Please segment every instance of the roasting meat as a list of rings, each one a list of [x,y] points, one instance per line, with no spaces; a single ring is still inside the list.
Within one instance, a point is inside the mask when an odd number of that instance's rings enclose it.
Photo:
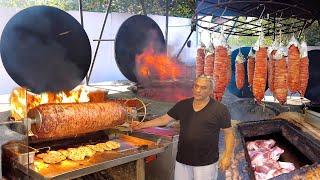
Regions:
[[[217,101],[221,101],[226,88],[230,80],[231,74],[230,57],[229,57],[227,48],[223,46],[219,46],[215,48],[215,56],[214,65],[213,76],[215,83],[214,97]]]
[[[41,117],[42,121],[40,126],[32,125],[31,129],[32,131],[38,139],[55,139],[67,137],[77,136],[77,135],[101,130],[115,127],[115,126],[123,124],[126,120],[127,114],[126,108],[119,103],[113,102],[106,102],[104,103],[76,103],[54,104],[44,104],[32,109],[28,112],[28,117],[35,118],[39,113]]]
[[[307,44],[303,41],[301,44],[300,55],[301,53],[300,64],[300,85],[299,92],[302,98],[303,97],[304,97],[308,84],[309,76],[309,61],[307,51]]]
[[[204,75],[209,76],[211,76],[212,78],[214,66],[214,54],[210,52],[208,53],[207,54],[205,58],[204,67]]]
[[[247,73],[249,86],[252,87],[253,83],[254,70],[255,66],[255,61],[254,57],[255,58],[251,47],[249,54],[248,53],[247,68]]]
[[[204,71],[205,55],[205,49],[204,47],[200,47],[200,49],[199,47],[197,51],[196,62],[196,77],[198,77],[202,75],[203,73],[204,75]]]
[[[255,98],[258,102],[261,102],[264,97],[265,93],[266,86],[267,80],[267,69],[268,65],[267,58],[267,48],[259,48],[256,53],[255,65],[253,83],[253,94]]]
[[[245,71],[244,62],[244,58],[239,49],[239,53],[236,58],[235,67],[236,72],[235,70],[235,72],[236,86],[239,90],[243,88],[245,81]]]
[[[293,35],[289,43],[288,54],[288,86],[291,93],[295,93],[299,91],[300,85],[300,53],[298,47],[298,43],[294,36]]]

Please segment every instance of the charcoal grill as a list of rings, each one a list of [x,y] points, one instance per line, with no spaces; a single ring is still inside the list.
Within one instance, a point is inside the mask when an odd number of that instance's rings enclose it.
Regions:
[[[315,139],[309,135],[304,133],[300,131],[298,127],[284,120],[280,119],[274,120],[264,120],[245,122],[238,124],[237,128],[239,132],[241,141],[245,154],[245,158],[247,162],[248,167],[247,167],[250,179],[255,179],[254,173],[251,164],[250,158],[246,146],[246,142],[254,140],[260,139],[264,140],[272,138],[276,141],[276,145],[285,150],[285,152],[280,156],[280,160],[294,163],[296,170],[289,173],[283,174],[276,177],[273,179],[291,179],[295,176],[302,174],[311,169],[319,166],[320,158],[320,142]]]

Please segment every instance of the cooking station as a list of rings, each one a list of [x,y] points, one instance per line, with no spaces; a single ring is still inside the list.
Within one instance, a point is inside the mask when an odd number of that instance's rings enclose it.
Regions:
[[[1,163],[3,177],[10,179],[26,178],[31,179],[128,179],[173,180],[175,160],[179,136],[179,123],[175,122],[165,127],[153,127],[133,131],[129,125],[134,120],[144,122],[165,114],[177,101],[192,96],[192,89],[195,77],[201,74],[212,77],[217,84],[219,92],[213,92],[212,97],[226,105],[230,111],[235,138],[234,154],[231,160],[231,167],[224,172],[219,171],[218,179],[232,180],[243,179],[259,180],[264,179],[320,179],[320,126],[319,97],[316,93],[317,70],[320,66],[316,60],[320,55],[310,57],[310,76],[308,89],[304,89],[308,100],[300,96],[295,105],[288,102],[296,101],[289,95],[287,87],[280,89],[286,95],[280,98],[276,97],[277,93],[272,94],[273,102],[268,102],[264,92],[271,86],[262,83],[253,88],[247,77],[243,77],[242,88],[238,88],[238,77],[235,72],[239,62],[238,59],[241,49],[228,55],[226,41],[221,40],[215,53],[213,45],[207,48],[201,46],[197,51],[195,65],[186,64],[178,57],[197,26],[210,31],[218,31],[216,26],[203,28],[201,15],[211,7],[210,0],[197,5],[200,7],[192,21],[190,34],[176,57],[168,57],[167,43],[159,26],[154,20],[145,15],[133,15],[123,22],[119,28],[114,41],[115,60],[120,71],[130,82],[124,80],[123,84],[131,84],[127,91],[108,95],[108,90],[88,83],[91,75],[101,38],[101,36],[93,59],[89,38],[80,23],[69,14],[57,8],[48,6],[34,6],[21,11],[10,19],[2,34],[1,45],[1,56],[5,69],[10,76],[20,87],[13,90],[10,99],[11,110],[5,117],[0,116],[0,125],[6,128],[5,136],[13,132],[22,135],[15,140],[10,139],[1,145],[2,153]],[[253,20],[258,22],[262,16],[260,2],[244,1],[232,1],[213,6],[219,9],[228,7],[239,8],[245,3],[255,7],[245,12],[244,16],[260,17]],[[229,26],[226,32],[234,35],[257,36],[262,30],[253,30],[252,34],[248,34],[244,31],[236,32]],[[295,10],[300,8],[283,2],[268,2],[263,5],[269,12],[273,4],[287,6]],[[245,56],[249,59],[252,48],[245,47],[241,51],[247,51]],[[212,55],[217,52],[216,64],[204,53]],[[220,152],[224,145],[224,138],[221,133],[219,141]],[[268,27],[267,32],[277,35],[276,27]],[[210,12],[215,20],[221,20],[222,15]],[[290,27],[293,32],[302,31],[301,27]],[[257,93],[253,93],[256,89],[263,90],[258,92],[264,96],[255,97]],[[310,26],[312,19],[307,19],[304,26]],[[259,59],[267,58],[267,54],[259,54]],[[303,17],[298,17],[296,23],[302,23]],[[288,20],[288,12],[284,12],[284,20]],[[112,176],[113,170],[118,172],[118,177]],[[266,68],[260,64],[259,70]],[[304,15],[310,15],[307,10]],[[267,75],[258,78],[264,79]],[[227,22],[232,20],[223,19]]]
[[[155,154],[162,153],[165,149],[166,143],[158,144],[147,140],[125,135],[118,135],[120,136],[115,138],[111,140],[121,143],[121,147],[116,150],[97,153],[91,158],[80,161],[64,160],[63,162],[56,164],[46,164],[40,159],[36,157],[33,163],[29,165],[24,165],[19,162],[14,162],[13,166],[25,173],[29,175],[33,179],[66,179],[79,177],[106,169],[133,161],[136,161]],[[55,146],[55,144],[51,142],[46,142],[45,146],[37,144],[30,144],[31,147],[48,147],[49,144],[52,150],[57,148],[68,147],[66,143],[62,145],[58,142],[59,146]],[[68,146],[70,147],[80,143],[72,139],[65,139],[64,142],[68,142],[72,142],[72,146]],[[83,138],[90,141],[94,140],[93,135]],[[105,133],[104,136],[99,137],[108,137]],[[9,166],[4,169],[8,170]]]
[[[28,177],[32,179],[64,179],[77,178],[116,166],[136,161],[136,178],[141,180],[145,178],[144,158],[164,152],[170,143],[169,140],[150,139],[148,136],[136,137],[129,132],[133,131],[127,125],[134,120],[143,121],[147,114],[146,105],[140,100],[136,98],[124,99],[126,98],[109,99],[106,90],[87,86],[75,87],[81,84],[87,75],[91,64],[91,49],[89,40],[82,26],[69,14],[57,8],[46,6],[35,6],[23,10],[14,16],[8,23],[2,34],[1,49],[2,60],[6,70],[11,77],[21,88],[14,89],[10,97],[11,112],[7,117],[3,117],[1,124],[9,127],[8,131],[16,131],[24,135],[20,141],[10,141],[2,146],[2,171],[5,177],[12,179],[23,177]],[[145,16],[134,16],[149,21],[154,24],[151,28],[159,28],[153,20]],[[12,53],[12,42],[25,45],[17,47]],[[11,39],[12,35],[20,37]],[[31,47],[35,49],[29,49],[24,47]],[[48,19],[42,19],[43,15]],[[55,45],[47,47],[51,43]],[[35,22],[40,26],[35,26]]]

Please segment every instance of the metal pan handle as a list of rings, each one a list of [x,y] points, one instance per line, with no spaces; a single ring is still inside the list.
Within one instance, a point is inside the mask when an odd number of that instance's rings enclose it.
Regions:
[[[38,151],[36,152],[40,152],[41,149],[48,149],[49,152],[51,149],[51,147],[43,147],[35,149]]]

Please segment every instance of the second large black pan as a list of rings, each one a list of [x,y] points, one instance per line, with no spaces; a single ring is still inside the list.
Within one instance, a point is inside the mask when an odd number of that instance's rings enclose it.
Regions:
[[[147,16],[143,15],[134,15],[127,19],[120,27],[117,33],[115,43],[115,57],[117,65],[124,76],[131,81],[137,82],[135,62],[135,57],[143,52],[143,50],[149,46],[152,46],[156,53],[165,53],[166,51],[165,42],[163,34],[156,22]]]

